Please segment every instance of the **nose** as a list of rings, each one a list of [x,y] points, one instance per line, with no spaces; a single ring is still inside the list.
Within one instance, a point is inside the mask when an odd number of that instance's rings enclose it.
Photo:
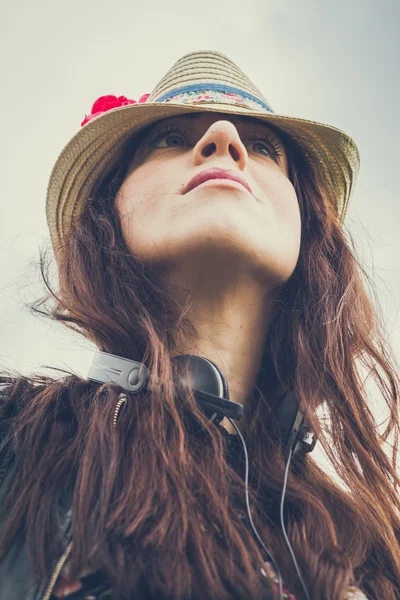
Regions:
[[[240,170],[244,170],[247,167],[248,155],[246,148],[242,142],[234,124],[229,121],[221,120],[212,124],[193,148],[193,160],[195,165],[199,165],[203,163],[205,159],[211,156],[225,158],[230,154]]]

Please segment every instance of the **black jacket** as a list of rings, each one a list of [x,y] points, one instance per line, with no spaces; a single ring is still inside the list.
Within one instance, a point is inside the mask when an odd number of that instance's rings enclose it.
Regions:
[[[57,520],[59,530],[55,533],[63,541],[64,551],[54,560],[52,568],[45,580],[35,585],[30,583],[32,572],[24,530],[18,533],[4,560],[0,560],[0,600],[49,600],[55,583],[63,565],[68,557],[71,541],[72,497],[72,490],[64,490],[60,493],[58,511],[59,516]],[[19,467],[19,459],[14,451],[11,438],[11,421],[6,422],[2,421],[0,425],[0,506],[2,506]],[[237,436],[231,436],[225,429],[221,428],[223,435],[228,438],[228,444],[231,449],[238,443]],[[260,576],[265,590],[264,600],[270,599],[270,589],[264,577]],[[237,467],[236,460],[238,455],[237,449],[231,453],[232,464]],[[7,520],[7,513],[0,521],[0,536]]]
[[[55,560],[52,571],[46,580],[35,586],[29,584],[32,574],[24,531],[20,531],[16,537],[6,556],[0,563],[0,600],[43,600],[51,595],[50,583],[55,584],[51,577],[56,571],[56,567],[60,567],[60,557]],[[18,468],[19,461],[13,449],[10,439],[10,424],[2,422],[0,428],[0,506],[2,506]],[[60,496],[59,509],[60,520],[58,520],[61,539],[65,540],[65,549],[70,542],[71,508],[72,498],[67,493]],[[7,515],[0,522],[0,534],[2,533]]]

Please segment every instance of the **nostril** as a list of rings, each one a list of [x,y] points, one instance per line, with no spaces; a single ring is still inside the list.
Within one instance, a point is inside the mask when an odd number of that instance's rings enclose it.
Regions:
[[[204,157],[208,157],[213,153],[215,152],[216,148],[216,144],[214,143],[210,143],[203,149],[202,153]],[[240,154],[238,150],[234,145],[230,144],[229,145],[229,150],[232,157],[235,161],[238,161],[240,157]]]
[[[215,151],[216,147],[215,143],[210,143],[212,144],[209,144],[204,148],[203,153],[205,157],[208,157]]]
[[[240,155],[236,147],[231,144],[230,144],[229,148],[232,156],[235,161],[238,161],[240,157]]]

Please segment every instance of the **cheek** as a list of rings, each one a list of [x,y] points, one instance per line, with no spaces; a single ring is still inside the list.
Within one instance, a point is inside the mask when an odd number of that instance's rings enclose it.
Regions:
[[[128,246],[138,248],[145,244],[149,235],[148,230],[151,225],[155,226],[162,217],[165,197],[165,174],[156,171],[153,165],[144,165],[137,168],[126,177],[116,196],[114,205],[118,216],[123,236]]]
[[[145,196],[135,173],[128,177],[121,186],[115,199],[115,207],[119,220],[123,236],[128,246],[135,241],[135,229],[133,226],[134,222],[143,221],[142,206],[141,198],[143,200]]]
[[[116,197],[115,204],[118,211],[123,213],[124,212],[137,208],[140,203],[140,199],[144,197],[148,188],[148,179],[145,173],[141,173],[142,169],[139,168],[128,175],[120,188]]]
[[[146,172],[144,169],[135,171],[123,183],[115,199],[115,206],[120,218],[122,228],[127,234],[127,226],[129,230],[129,235],[132,235],[132,223],[145,223],[155,215],[159,211],[162,204],[162,187],[160,183],[154,175]]]
[[[273,194],[274,205],[277,212],[283,219],[286,219],[290,222],[296,224],[301,225],[301,216],[299,203],[296,192],[290,180],[283,176],[279,180],[279,184],[277,187],[275,197]]]
[[[278,220],[295,225],[301,223],[299,202],[293,185],[286,175],[278,167],[270,169],[269,173],[264,173],[258,180],[260,191],[259,198],[259,202],[266,207],[266,209],[272,211]]]

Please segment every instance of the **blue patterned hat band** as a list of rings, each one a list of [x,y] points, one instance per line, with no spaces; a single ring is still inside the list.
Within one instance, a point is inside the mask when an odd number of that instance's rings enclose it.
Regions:
[[[211,104],[215,103],[222,104],[227,104],[257,111],[267,111],[273,113],[273,110],[263,101],[253,95],[242,90],[231,86],[225,86],[221,84],[206,84],[201,86],[197,85],[186,86],[165,94],[159,98],[153,100],[156,102],[171,102],[183,104]]]

